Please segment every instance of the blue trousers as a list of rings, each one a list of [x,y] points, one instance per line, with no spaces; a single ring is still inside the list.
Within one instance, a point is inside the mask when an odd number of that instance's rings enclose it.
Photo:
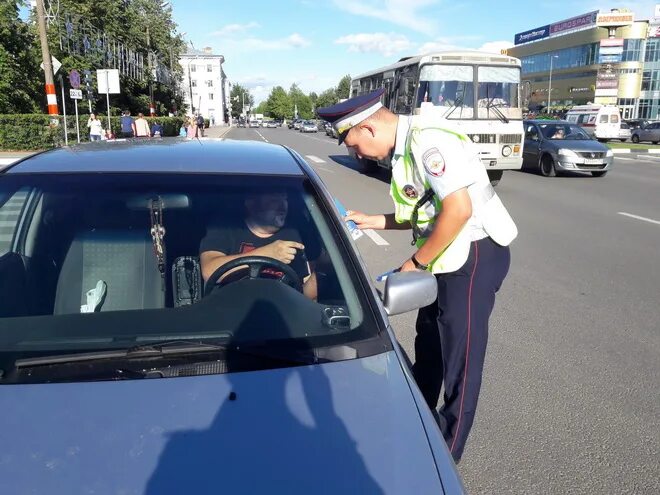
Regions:
[[[416,325],[414,377],[429,407],[435,411],[442,387],[444,383],[444,403],[437,412],[438,423],[454,460],[459,462],[474,419],[481,384],[483,367],[487,343],[489,318],[494,306],[495,296],[507,274],[510,264],[510,252],[508,247],[502,247],[488,237],[471,243],[469,256],[465,264],[456,272],[436,275],[438,286],[438,297],[437,302],[420,310]]]

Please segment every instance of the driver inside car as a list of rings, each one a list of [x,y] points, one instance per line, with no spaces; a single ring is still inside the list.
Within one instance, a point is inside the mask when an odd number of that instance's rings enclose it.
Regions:
[[[287,226],[286,221],[289,207],[287,193],[274,192],[249,195],[245,201],[245,215],[243,221],[234,226],[211,226],[200,244],[200,259],[202,275],[205,281],[220,267],[233,260],[248,256],[260,256],[274,259],[291,266],[303,282],[303,292],[309,299],[317,300],[317,287],[316,274],[307,258],[304,245],[298,231]],[[243,278],[245,267],[239,267],[222,277],[221,282],[228,282]],[[280,279],[284,275],[273,267],[262,270],[262,277]]]

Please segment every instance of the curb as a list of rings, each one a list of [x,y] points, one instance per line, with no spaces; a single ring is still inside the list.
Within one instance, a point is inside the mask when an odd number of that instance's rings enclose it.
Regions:
[[[620,148],[611,148],[613,154],[626,154],[630,153],[643,154],[660,154],[660,148],[655,149],[642,149]]]

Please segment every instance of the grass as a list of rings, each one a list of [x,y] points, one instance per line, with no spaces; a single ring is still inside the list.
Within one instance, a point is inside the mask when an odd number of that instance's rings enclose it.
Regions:
[[[624,142],[607,142],[607,146],[614,149],[624,148],[635,149],[660,149],[660,145],[644,144],[639,144]]]

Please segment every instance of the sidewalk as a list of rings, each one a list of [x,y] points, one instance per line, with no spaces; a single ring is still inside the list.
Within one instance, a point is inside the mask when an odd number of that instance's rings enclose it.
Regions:
[[[210,138],[222,138],[233,128],[229,126],[216,126],[210,127],[204,130],[205,134],[205,137]]]
[[[0,151],[0,169],[6,166],[11,164],[16,161],[27,156],[37,153],[36,151],[32,151],[28,152],[22,151],[9,152],[5,151]]]

